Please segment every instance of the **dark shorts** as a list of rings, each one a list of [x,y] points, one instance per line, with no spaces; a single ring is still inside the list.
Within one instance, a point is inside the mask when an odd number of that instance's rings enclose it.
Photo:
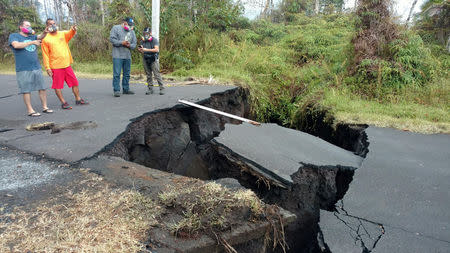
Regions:
[[[33,91],[44,90],[49,87],[45,85],[45,83],[43,77],[42,71],[43,70],[39,69],[38,70],[24,71],[16,72],[16,78],[18,83],[19,93],[19,94],[30,93]]]
[[[51,69],[53,73],[53,78],[52,89],[63,89],[64,87],[64,81],[67,83],[68,87],[77,86],[78,86],[78,81],[74,73],[72,68],[69,65],[69,67],[61,69]]]

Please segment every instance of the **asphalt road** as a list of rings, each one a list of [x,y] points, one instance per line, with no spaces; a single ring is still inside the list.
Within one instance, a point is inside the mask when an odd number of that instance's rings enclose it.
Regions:
[[[343,253],[362,252],[363,244],[369,252],[388,252],[423,253],[450,252],[450,135],[441,134],[425,135],[389,129],[370,127],[366,130],[370,144],[369,152],[360,169],[356,171],[349,189],[342,202],[338,203],[338,211],[334,213],[322,211],[320,225],[323,231],[325,241],[333,253]]]
[[[0,144],[6,145],[35,154],[43,154],[48,157],[70,162],[74,162],[93,155],[112,142],[124,131],[131,120],[149,112],[172,107],[178,104],[178,99],[183,99],[195,102],[209,98],[211,94],[234,88],[230,86],[192,85],[167,87],[165,96],[157,93],[150,95],[145,95],[146,88],[144,84],[130,84],[131,89],[135,91],[136,95],[123,95],[117,98],[112,96],[112,80],[80,80],[80,96],[90,102],[90,105],[76,106],[74,97],[70,89],[66,85],[63,91],[65,99],[73,106],[73,110],[62,110],[58,99],[52,90],[48,89],[48,106],[56,112],[52,114],[44,114],[39,117],[27,117],[24,103],[21,96],[17,95],[18,91],[15,75],[0,75],[0,82],[2,86],[0,93],[0,130],[13,129],[9,131],[0,131]],[[96,128],[80,130],[64,130],[57,134],[50,134],[50,131],[39,131],[31,132],[24,129],[27,125],[33,123],[54,122],[58,124],[75,122],[76,121],[92,121],[98,124]],[[32,95],[32,103],[36,111],[41,111],[40,102],[36,91]],[[50,85],[50,79],[46,76],[46,82]]]

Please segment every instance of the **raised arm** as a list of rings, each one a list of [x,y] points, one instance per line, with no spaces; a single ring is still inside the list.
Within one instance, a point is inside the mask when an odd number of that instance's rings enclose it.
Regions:
[[[76,33],[76,29],[74,25],[69,31],[64,32],[64,34],[66,42],[69,42],[73,37]]]
[[[42,34],[38,35],[37,38],[39,40],[43,40],[46,36],[48,32],[48,27],[46,27],[44,31],[43,30]]]

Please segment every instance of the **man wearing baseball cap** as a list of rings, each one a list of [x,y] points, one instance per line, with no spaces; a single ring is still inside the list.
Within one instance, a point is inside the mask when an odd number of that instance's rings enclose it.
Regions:
[[[122,94],[130,95],[135,93],[129,89],[129,84],[131,65],[131,50],[136,47],[137,41],[135,33],[133,29],[134,27],[134,20],[130,17],[126,17],[121,24],[113,26],[110,32],[110,41],[113,46],[112,52],[113,64],[113,80],[112,84],[113,88],[113,95],[116,97],[120,97],[120,76],[123,69],[122,84]]]

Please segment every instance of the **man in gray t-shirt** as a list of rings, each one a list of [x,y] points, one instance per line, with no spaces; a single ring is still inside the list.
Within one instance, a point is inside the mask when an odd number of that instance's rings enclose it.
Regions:
[[[113,26],[110,32],[110,41],[113,46],[112,54],[113,62],[113,81],[112,83],[114,95],[116,97],[120,97],[120,75],[123,68],[122,89],[122,94],[134,94],[134,92],[129,89],[129,84],[131,65],[131,50],[136,47],[137,41],[135,33],[133,29],[134,25],[133,19],[129,17],[126,17],[121,24]]]

